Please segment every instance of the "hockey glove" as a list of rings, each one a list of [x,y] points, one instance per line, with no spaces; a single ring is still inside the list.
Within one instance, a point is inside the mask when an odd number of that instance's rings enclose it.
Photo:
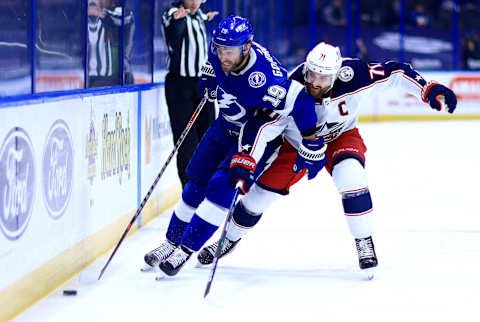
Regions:
[[[293,170],[296,173],[300,172],[303,169],[307,169],[308,173],[308,178],[309,180],[313,179],[324,166],[325,166],[327,159],[325,155],[326,147],[328,147],[324,144],[324,140],[325,139],[321,138],[316,140],[309,140],[303,139],[298,151],[296,159]]]
[[[201,93],[207,92],[208,97],[207,98],[211,103],[216,99],[217,95],[217,89],[216,78],[215,73],[211,64],[207,61],[202,65],[201,70],[202,73],[199,82],[199,89]]]
[[[434,82],[428,82],[425,86],[422,91],[422,100],[430,105],[434,109],[440,111],[444,108],[447,108],[449,113],[453,113],[455,109],[457,104],[457,100],[456,96],[453,91],[441,84]]]
[[[230,182],[233,187],[237,187],[237,183],[241,183],[241,193],[246,194],[254,183],[254,173],[256,166],[256,161],[249,155],[243,152],[234,155],[231,160],[229,174]]]
[[[209,102],[213,102],[216,99],[217,95],[217,90],[211,82],[205,77],[201,77],[199,83],[199,89],[201,93],[207,93],[208,97],[207,98]]]

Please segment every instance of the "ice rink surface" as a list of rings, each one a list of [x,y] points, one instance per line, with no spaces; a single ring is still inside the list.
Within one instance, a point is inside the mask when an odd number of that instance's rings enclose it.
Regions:
[[[178,276],[157,282],[153,273],[142,273],[143,255],[163,242],[170,215],[168,211],[123,242],[101,281],[97,282],[98,274],[109,256],[109,252],[42,300],[17,317],[14,321],[190,321],[434,321],[478,321],[480,297],[480,121],[443,121],[436,122],[360,123],[359,128],[368,148],[366,167],[374,205],[375,243],[379,264],[374,280],[368,281],[359,270],[356,250],[344,218],[340,198],[327,172],[323,171],[312,181],[303,180],[293,188],[289,196],[278,200],[264,215],[257,227],[240,242],[232,254],[220,260],[210,294],[205,301],[202,297],[211,268],[195,268],[196,258],[192,257]],[[78,296],[62,296],[62,289],[78,289]],[[209,243],[218,237],[218,231]]]

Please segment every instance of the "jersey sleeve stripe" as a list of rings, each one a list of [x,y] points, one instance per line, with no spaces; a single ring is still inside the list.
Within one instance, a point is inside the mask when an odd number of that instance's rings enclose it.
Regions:
[[[254,155],[255,150],[258,145],[258,142],[261,136],[262,132],[263,131],[269,126],[273,125],[280,121],[281,117],[278,117],[278,118],[270,122],[264,124],[260,129],[257,134],[256,139],[255,137],[255,142],[252,147],[250,155]]]
[[[332,99],[332,101],[336,101],[337,100],[342,99],[348,96],[354,95],[360,92],[368,89],[372,87],[377,84],[383,83],[389,81],[391,76],[401,73],[403,74],[405,72],[402,70],[398,70],[393,72],[388,77],[377,81],[364,87],[360,88],[353,92],[347,93],[344,94],[338,97]]]
[[[407,75],[404,74],[403,77],[407,80],[411,82],[418,87],[420,88],[418,89],[423,89],[423,87],[417,82],[413,79]]]
[[[170,17],[179,9],[178,7],[174,7],[172,8],[167,12],[167,16]]]

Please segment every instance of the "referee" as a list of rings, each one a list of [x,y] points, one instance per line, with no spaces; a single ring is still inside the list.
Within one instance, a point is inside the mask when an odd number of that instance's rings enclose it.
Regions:
[[[203,0],[183,0],[172,4],[170,8],[164,13],[162,23],[169,55],[169,69],[165,81],[165,91],[173,137],[175,144],[181,135],[194,111],[203,96],[199,89],[199,78],[201,74],[201,66],[207,59],[207,38],[205,22],[212,20],[218,11],[205,13],[199,8]],[[212,103],[207,102],[195,123],[179,149],[177,156],[177,165],[179,177],[184,188],[188,180],[185,171],[191,157],[202,137],[215,117],[214,108]]]

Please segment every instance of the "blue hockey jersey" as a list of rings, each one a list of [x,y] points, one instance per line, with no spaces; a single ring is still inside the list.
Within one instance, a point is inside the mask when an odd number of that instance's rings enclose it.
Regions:
[[[287,79],[287,71],[267,49],[254,42],[250,50],[250,57],[246,66],[238,73],[234,72],[226,73],[222,70],[220,61],[214,52],[214,47],[210,45],[209,58],[202,69],[201,87],[208,88],[212,95],[217,99],[219,110],[219,117],[226,128],[238,132],[244,123],[251,118],[258,109],[265,109],[274,111],[283,116],[292,115],[300,131],[306,131],[314,126],[316,122],[316,116],[314,108],[314,101],[306,94],[301,85],[292,87],[293,82]],[[301,108],[303,113],[298,113]]]

